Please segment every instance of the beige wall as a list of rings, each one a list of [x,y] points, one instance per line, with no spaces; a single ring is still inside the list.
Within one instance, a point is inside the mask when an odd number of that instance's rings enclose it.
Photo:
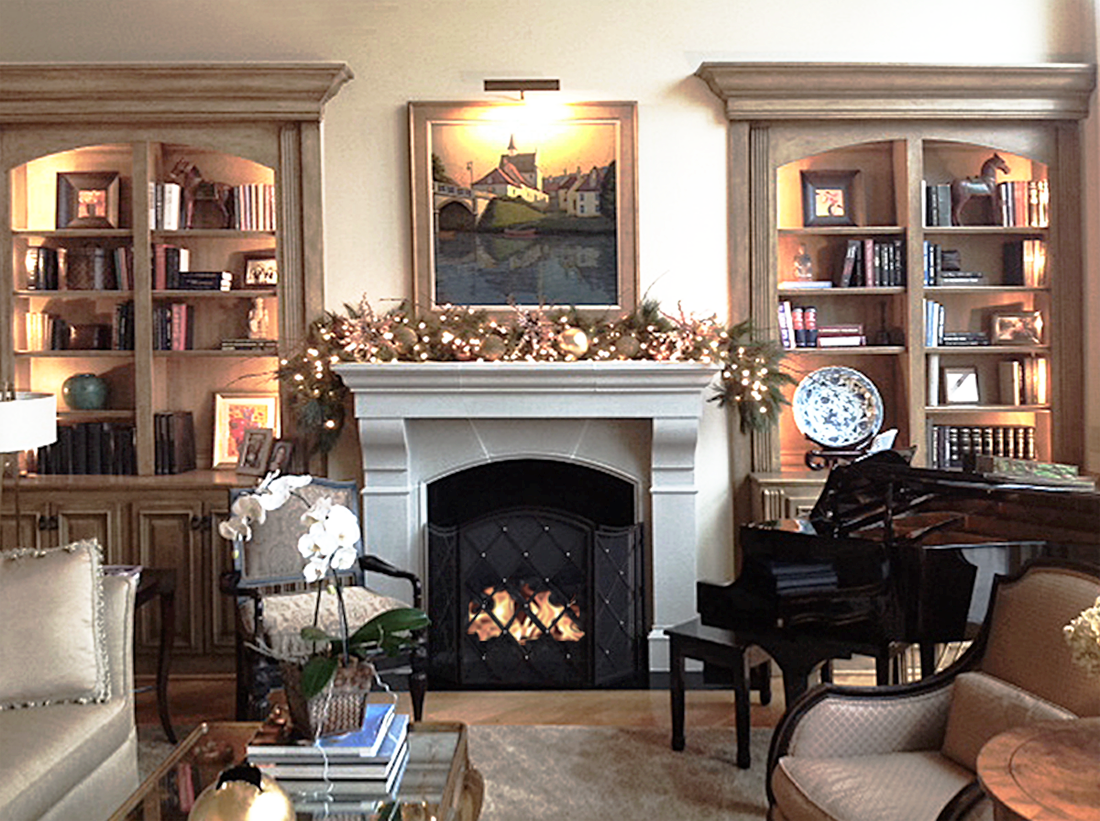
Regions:
[[[1094,60],[1095,20],[1091,0],[831,0],[395,0],[0,0],[0,61],[342,60],[357,76],[328,107],[325,125],[327,304],[333,308],[366,294],[378,309],[408,295],[411,276],[405,109],[406,101],[484,99],[483,77],[560,77],[565,100],[633,100],[638,102],[640,282],[667,307],[725,316],[729,310],[728,276],[738,280],[745,272],[726,270],[725,122],[719,102],[691,75],[702,60],[755,60],[1015,63]],[[732,570],[727,456],[731,439],[722,410],[706,407],[700,473],[700,573],[721,577]],[[1100,419],[1100,386],[1091,385],[1092,419]],[[1100,432],[1093,436],[1093,462],[1100,467]],[[1094,329],[1091,350],[1100,342]]]

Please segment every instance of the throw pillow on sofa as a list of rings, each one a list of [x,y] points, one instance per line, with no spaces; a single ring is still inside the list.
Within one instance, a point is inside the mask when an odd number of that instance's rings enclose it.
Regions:
[[[110,697],[100,548],[96,540],[87,540],[54,549],[21,548],[0,553],[0,640],[0,710],[67,702],[85,703],[106,701]]]

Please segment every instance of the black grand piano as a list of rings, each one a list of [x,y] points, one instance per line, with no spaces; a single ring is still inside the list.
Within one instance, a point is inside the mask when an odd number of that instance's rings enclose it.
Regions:
[[[788,704],[805,689],[808,674],[820,663],[857,654],[876,656],[879,683],[889,678],[889,660],[904,646],[919,644],[922,674],[934,669],[936,645],[965,639],[984,616],[993,574],[1012,572],[1032,557],[1055,556],[1100,564],[1100,494],[1080,487],[1002,480],[975,473],[915,468],[897,451],[884,451],[832,470],[808,518],[751,523],[741,528],[742,572],[732,583],[697,583],[697,603],[701,624],[736,631],[741,642],[763,646],[782,668]]]

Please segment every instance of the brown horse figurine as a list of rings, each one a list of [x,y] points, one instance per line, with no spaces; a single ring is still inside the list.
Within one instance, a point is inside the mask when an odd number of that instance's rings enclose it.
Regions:
[[[182,224],[184,228],[207,227],[230,228],[230,211],[229,202],[233,187],[226,183],[210,182],[204,180],[200,171],[194,163],[186,159],[181,159],[176,164],[169,176],[170,179],[180,184],[182,190],[183,220]],[[195,207],[198,202],[212,202],[218,215],[214,220],[219,224],[213,225],[196,226]]]
[[[999,208],[999,200],[996,182],[996,172],[1009,173],[1010,169],[1005,160],[995,153],[983,163],[979,176],[953,180],[951,184],[952,210],[952,223],[957,226],[962,225],[961,216],[961,211],[964,205],[973,197],[988,196],[992,198],[995,219]]]

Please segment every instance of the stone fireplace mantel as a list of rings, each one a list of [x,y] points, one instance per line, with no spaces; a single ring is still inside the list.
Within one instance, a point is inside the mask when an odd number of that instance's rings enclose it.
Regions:
[[[662,629],[696,616],[696,446],[705,390],[718,371],[717,366],[698,363],[580,361],[567,363],[505,362],[347,363],[334,368],[354,395],[362,455],[364,536],[367,551],[426,577],[426,487],[432,481],[470,467],[504,459],[539,458],[568,461],[611,472],[635,484],[639,519],[645,522],[651,558],[652,629],[650,639],[650,669],[667,669],[667,648]],[[372,578],[382,592],[403,596],[403,589]]]

